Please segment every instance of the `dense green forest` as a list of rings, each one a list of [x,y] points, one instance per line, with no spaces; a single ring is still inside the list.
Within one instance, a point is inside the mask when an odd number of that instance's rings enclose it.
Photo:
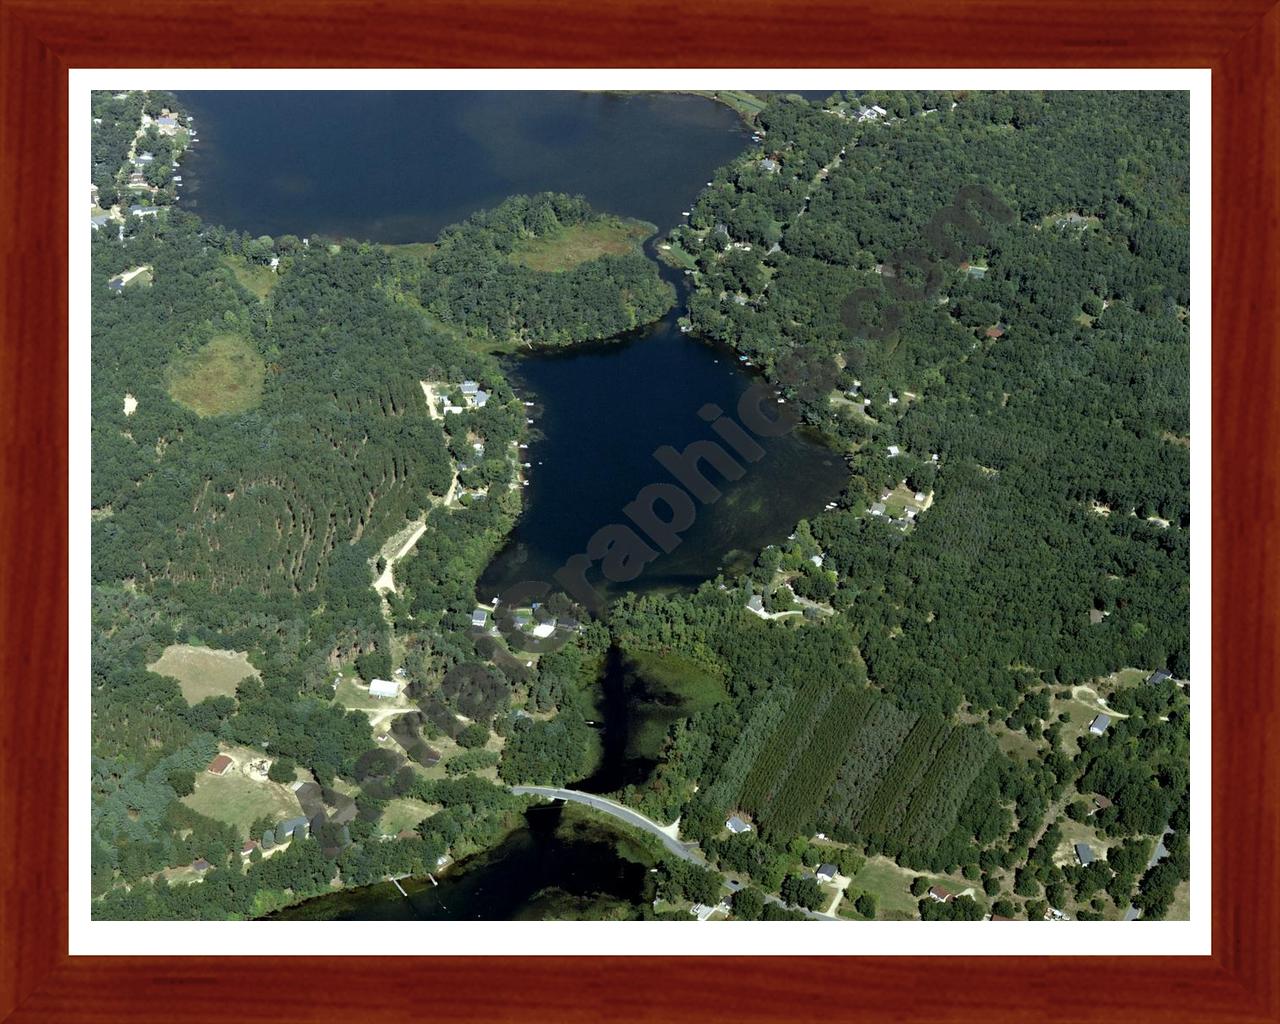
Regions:
[[[441,757],[428,743],[441,736],[465,750],[440,769],[452,778],[495,769],[498,755],[482,748],[493,724],[506,733],[513,686],[528,681],[525,666],[508,655],[501,670],[487,663],[496,650],[467,633],[477,578],[520,510],[513,451],[524,430],[522,411],[488,349],[500,334],[558,344],[606,336],[662,314],[671,301],[654,265],[640,257],[604,256],[564,273],[539,272],[509,263],[510,241],[595,217],[582,200],[548,195],[515,199],[446,233],[431,264],[387,247],[228,232],[174,208],[159,219],[128,217],[122,237],[93,233],[93,531],[94,887],[105,915],[255,915],[277,904],[285,887],[295,896],[324,887],[335,871],[291,850],[241,871],[240,843],[272,832],[273,820],[247,835],[184,804],[220,746],[258,749],[274,759],[272,781],[289,781],[300,768],[322,785],[355,785],[358,818],[324,835],[342,799],[325,800],[309,831],[332,856],[371,840],[389,798],[449,804],[410,785],[425,782],[408,765],[434,766]],[[456,829],[437,813],[421,829],[431,846],[378,846],[377,871],[357,853],[342,877],[357,883],[394,870],[417,871],[443,853],[487,846],[523,804],[508,798],[498,819],[464,813]],[[176,681],[146,668],[175,642],[246,651],[258,674],[226,692],[189,704]],[[399,664],[422,714],[399,716],[390,737],[402,753],[378,747],[366,714],[336,701],[334,672],[389,677]],[[420,381],[458,382],[481,380],[490,400],[439,421],[428,407]],[[399,567],[399,586],[381,597],[372,587],[388,543],[414,523],[426,524],[426,540]],[[213,866],[220,884],[170,897],[161,879],[153,899],[145,883],[201,858]],[[128,140],[103,134],[95,164],[109,167]],[[124,123],[138,114],[136,97],[98,103]],[[150,270],[140,287],[108,288],[108,281],[136,266]],[[457,483],[486,498],[445,501]],[[370,755],[392,759],[381,773],[369,770]],[[473,315],[503,302],[501,318]]]
[[[654,272],[653,264],[638,249],[622,254],[606,254],[560,273],[538,272],[512,258],[522,240],[553,234],[564,228],[588,223],[595,214],[581,197],[547,194],[514,197],[492,210],[482,211],[442,233],[435,252],[427,258],[418,286],[422,304],[444,322],[497,341],[519,341],[543,347],[609,337],[660,318],[673,304],[673,291]]]
[[[654,809],[715,832],[733,808],[755,815],[761,846],[819,831],[918,868],[983,871],[989,896],[1002,882],[991,873],[1022,863],[1045,821],[1076,788],[1116,801],[1091,824],[1107,835],[1154,835],[1186,826],[1186,695],[1162,692],[1139,695],[1177,708],[1119,764],[1095,746],[1120,743],[1118,729],[1076,750],[1063,737],[1072,690],[1131,664],[1188,677],[1189,583],[1188,106],[1181,93],[980,93],[835,94],[820,104],[774,97],[758,116],[761,147],[720,172],[668,240],[672,260],[696,271],[689,315],[693,330],[732,345],[780,384],[792,405],[849,450],[854,477],[839,505],[803,525],[790,551],[765,551],[752,583],[775,609],[779,587],[830,603],[856,657],[840,656],[811,674],[774,674],[769,687],[673,736],[672,756],[657,776],[672,789],[634,795]],[[697,645],[712,643],[728,659],[753,646],[723,617],[724,596],[705,595],[683,617]],[[870,507],[900,485],[928,503],[912,520],[892,521]],[[1181,869],[1164,866],[1147,909],[1164,911]],[[643,619],[663,622],[663,643],[673,639],[672,609],[641,606]],[[1009,755],[1019,733],[1036,741],[1031,760]],[[1119,907],[1141,871],[1125,871],[1113,895]],[[802,626],[806,649],[835,626]],[[1038,893],[1026,866],[1018,872],[1019,895]],[[675,793],[691,791],[680,772],[703,785],[683,807]],[[1048,849],[1041,874],[1062,881]],[[1111,700],[1130,703],[1134,691],[1120,689]],[[817,551],[820,570],[802,564]],[[708,639],[725,628],[732,642]]]
[[[583,199],[553,194],[513,198],[409,249],[293,236],[251,238],[173,210],[93,239],[94,888],[97,914],[112,917],[256,917],[329,887],[424,870],[497,843],[525,809],[503,784],[575,785],[601,762],[600,688],[611,657],[664,677],[672,713],[651,773],[614,794],[700,847],[706,867],[660,860],[651,887],[660,900],[718,903],[725,874],[748,883],[731,901],[734,917],[782,919],[821,910],[831,895],[814,877],[823,862],[853,878],[841,916],[880,917],[887,898],[861,871],[916,872],[908,897],[914,918],[1119,917],[1130,904],[1152,919],[1171,913],[1189,876],[1189,403],[1188,105],[1181,93],[838,93],[819,103],[772,95],[753,117],[762,141],[718,172],[659,251],[692,274],[687,326],[757,364],[796,410],[849,458],[845,493],[739,576],[707,581],[692,592],[620,596],[595,622],[556,594],[547,607],[583,621],[560,648],[527,658],[472,621],[477,579],[521,510],[515,466],[526,419],[494,353],[609,337],[664,315],[674,296],[641,251],[604,254],[553,273],[523,265],[519,247],[597,221]],[[197,812],[190,794],[215,753],[230,747],[262,751],[318,788],[303,803],[311,837],[286,840],[277,814],[244,827]],[[247,652],[257,674],[197,703],[147,666],[177,642]],[[392,678],[403,678],[402,706],[379,731],[337,698],[341,678]],[[95,175],[118,157],[134,100],[109,101],[95,137]],[[425,401],[422,381],[456,387],[475,380],[491,397],[441,417]],[[370,585],[414,525],[425,529],[381,593]],[[169,884],[167,871],[205,860],[204,885]],[[110,289],[113,276],[149,266],[146,286]],[[422,809],[416,825],[381,829],[406,803]],[[967,889],[954,901],[929,898],[930,878]],[[1099,856],[1073,864],[1073,844],[1089,841]]]

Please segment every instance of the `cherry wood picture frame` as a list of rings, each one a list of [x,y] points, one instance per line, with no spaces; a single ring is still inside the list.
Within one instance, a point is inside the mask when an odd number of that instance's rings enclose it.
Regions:
[[[894,0],[880,4],[743,0],[731,6],[648,0],[521,0],[453,5],[391,1],[144,0],[119,8],[81,0],[0,0],[3,115],[0,126],[0,209],[4,266],[0,363],[0,676],[6,699],[0,715],[0,1020],[13,1022],[398,1021],[427,1017],[450,1021],[984,1021],[1280,1021],[1277,889],[1277,698],[1278,464],[1280,147],[1280,7],[1271,0],[1070,0]],[[589,958],[290,958],[217,956],[69,957],[67,950],[67,460],[68,456],[67,105],[70,67],[1206,67],[1213,70],[1213,265],[1213,949],[1205,957]],[[215,939],[178,953],[221,950]]]

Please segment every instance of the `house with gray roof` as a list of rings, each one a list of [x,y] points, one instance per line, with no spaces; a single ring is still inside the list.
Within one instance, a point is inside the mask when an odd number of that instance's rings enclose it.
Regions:
[[[1081,866],[1086,866],[1092,862],[1095,858],[1091,847],[1086,843],[1083,842],[1074,844],[1075,854]]]
[[[1147,685],[1160,685],[1168,681],[1172,678],[1171,673],[1162,669],[1154,672],[1147,679]]]
[[[726,822],[726,827],[732,834],[740,834],[748,832],[752,830],[752,826],[737,815],[732,815]]]
[[[298,838],[306,838],[306,830],[310,820],[304,816],[290,818],[275,829],[277,842],[282,842],[285,837],[292,835]]]
[[[767,157],[760,160],[758,165],[761,170],[770,174],[775,173],[779,170],[780,166],[776,160]]]
[[[1103,714],[1099,714],[1092,722],[1089,728],[1090,733],[1094,735],[1101,735],[1105,732],[1109,725],[1111,720],[1109,715]]]
[[[830,881],[834,879],[838,872],[836,865],[829,863],[823,863],[818,866],[816,870],[815,875],[818,881]]]

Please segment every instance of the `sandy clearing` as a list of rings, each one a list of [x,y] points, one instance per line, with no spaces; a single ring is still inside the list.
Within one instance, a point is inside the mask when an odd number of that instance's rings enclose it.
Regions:
[[[424,394],[430,417],[434,420],[442,420],[443,417],[438,410],[436,404],[437,398],[431,384],[426,381],[420,381],[420,385]]]

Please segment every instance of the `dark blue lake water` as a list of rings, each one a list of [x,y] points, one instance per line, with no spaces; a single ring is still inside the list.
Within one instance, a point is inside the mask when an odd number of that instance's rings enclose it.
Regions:
[[[393,243],[434,240],[440,229],[513,194],[552,190],[584,195],[597,209],[644,219],[664,229],[673,226],[714,169],[739,152],[749,137],[736,114],[721,105],[693,96],[557,92],[185,92],[181,97],[195,114],[199,140],[184,162],[184,203],[208,221],[258,234],[319,233]]]

